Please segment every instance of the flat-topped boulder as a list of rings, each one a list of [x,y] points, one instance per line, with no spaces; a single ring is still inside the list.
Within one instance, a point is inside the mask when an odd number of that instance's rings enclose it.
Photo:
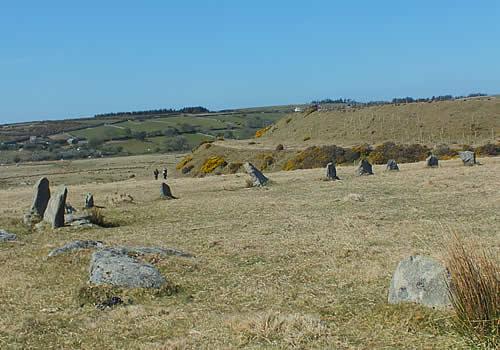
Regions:
[[[262,172],[257,169],[254,165],[248,162],[247,162],[243,164],[243,166],[246,172],[251,178],[252,185],[255,187],[259,187],[264,186],[269,182],[268,178],[262,174]]]
[[[472,166],[477,165],[475,152],[469,151],[461,151],[463,152],[459,152],[459,156],[465,166]]]
[[[399,171],[399,167],[397,163],[394,159],[390,159],[387,164],[386,166],[386,170],[391,171]]]
[[[44,214],[43,220],[54,228],[64,227],[65,222],[65,212],[66,208],[67,188],[63,186],[58,189],[58,190],[50,199]]]
[[[17,238],[18,237],[14,234],[8,232],[4,230],[0,229],[0,242],[15,241]]]
[[[97,285],[108,285],[127,288],[160,288],[166,283],[166,279],[162,275],[158,269],[151,265],[138,260],[119,250],[108,248],[96,251],[92,255],[90,265],[90,275],[89,279],[90,283]]]
[[[325,170],[326,170],[326,179],[332,181],[336,180],[340,180],[338,176],[337,175],[336,170],[335,163],[331,162],[329,163],[328,163]]]
[[[449,274],[444,266],[430,257],[420,256],[412,256],[400,261],[392,278],[389,291],[388,298],[389,303],[393,304],[405,302],[411,302],[431,307],[446,307],[450,305],[447,283],[450,278]]]
[[[361,160],[360,164],[356,172],[357,175],[360,176],[373,175],[372,165],[370,163],[367,159],[362,159],[364,160]]]
[[[101,241],[87,240],[76,240],[71,242],[70,242],[59,248],[52,250],[48,255],[48,257],[53,257],[62,254],[75,251],[87,249],[94,249],[103,248],[105,244]]]

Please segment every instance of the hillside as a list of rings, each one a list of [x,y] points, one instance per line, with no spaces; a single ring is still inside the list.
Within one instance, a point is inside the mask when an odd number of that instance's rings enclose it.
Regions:
[[[430,145],[445,143],[451,145],[459,145],[464,144],[479,145],[495,141],[500,135],[500,97],[484,97],[451,101],[427,103],[392,104],[368,107],[345,108],[334,110],[324,111],[320,110],[309,114],[305,112],[291,114],[281,119],[261,138],[262,142],[271,144],[302,145],[334,144],[345,146],[351,146],[364,143],[376,144],[388,141],[399,143],[418,143]]]

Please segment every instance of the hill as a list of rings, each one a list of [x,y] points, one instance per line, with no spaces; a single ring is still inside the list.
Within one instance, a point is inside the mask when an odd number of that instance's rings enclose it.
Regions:
[[[451,145],[459,145],[463,144],[480,145],[494,141],[500,134],[500,97],[482,97],[427,103],[391,104],[367,107],[344,107],[332,110],[319,110],[311,113],[307,112],[290,114],[279,121],[262,137],[261,142],[273,144],[284,144],[305,146],[323,144],[334,144],[344,146],[351,146],[364,143],[376,144],[388,141],[407,144],[416,143],[431,145],[443,143]]]

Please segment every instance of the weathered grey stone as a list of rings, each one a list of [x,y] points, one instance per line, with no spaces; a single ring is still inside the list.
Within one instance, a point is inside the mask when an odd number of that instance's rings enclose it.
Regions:
[[[94,207],[94,201],[93,194],[91,193],[87,193],[85,197],[85,199],[84,208],[89,209]]]
[[[459,152],[459,156],[465,166],[473,166],[477,164],[476,161],[476,157],[475,152],[469,151],[462,151],[464,152]]]
[[[167,184],[162,182],[160,188],[160,197],[164,199],[170,200],[171,199],[177,199],[172,193],[170,188]]]
[[[336,173],[336,168],[334,163],[332,162],[331,162],[327,164],[326,169],[326,179],[329,180],[340,180]]]
[[[34,195],[33,202],[30,209],[29,213],[33,216],[35,215],[39,217],[39,218],[43,218],[46,209],[50,198],[50,194],[49,181],[46,177],[41,177],[34,186]],[[31,219],[30,222],[31,225]]]
[[[357,175],[360,176],[369,175],[373,175],[372,166],[367,159],[363,159],[360,164],[357,170]]]
[[[67,188],[63,185],[57,192],[57,193],[50,198],[49,202],[45,211],[44,217],[44,221],[50,224],[52,228],[56,228],[63,227],[65,223],[65,219],[64,219],[66,203],[67,192]]]
[[[397,163],[394,159],[390,159],[387,164],[386,169],[386,170],[393,171],[399,171],[399,168]]]
[[[243,166],[248,175],[250,175],[253,186],[256,187],[261,186],[265,186],[268,182],[269,181],[267,177],[262,174],[254,165],[248,162],[247,162],[243,164]]]
[[[412,302],[431,307],[445,307],[450,305],[447,282],[450,278],[449,274],[445,268],[439,263],[431,258],[422,256],[412,256],[400,261],[392,278],[388,298],[389,303],[393,304],[404,302]]]
[[[90,221],[90,215],[86,213],[77,214],[73,213],[69,214],[66,214],[65,217],[65,224],[70,224],[76,221],[85,220]]]
[[[117,247],[115,249],[120,251],[125,254],[133,254],[144,255],[153,254],[163,256],[172,256],[189,257],[193,257],[193,255],[189,253],[183,252],[179,250],[171,248],[151,247]]]
[[[106,248],[101,250],[97,251],[92,254],[90,265],[90,282],[97,285],[110,285],[128,288],[160,288],[167,282],[161,274],[154,266],[139,261],[118,250],[110,248]]]
[[[437,167],[439,166],[438,162],[439,164],[438,158],[434,155],[430,154],[426,160],[426,163],[427,167]]]
[[[5,231],[1,229],[0,230],[0,242],[13,241],[17,239],[17,236],[14,234]]]
[[[103,248],[105,244],[101,241],[85,240],[77,240],[68,243],[61,247],[53,250],[48,254],[48,257],[53,257],[61,254],[78,250],[87,249],[92,249]]]
[[[69,202],[66,202],[65,207],[65,213],[68,214],[72,214],[78,211],[77,210],[77,209],[72,206]]]

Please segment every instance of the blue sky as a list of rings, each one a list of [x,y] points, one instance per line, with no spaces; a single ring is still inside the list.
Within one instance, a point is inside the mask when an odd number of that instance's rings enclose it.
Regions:
[[[500,1],[425,0],[421,1],[215,1],[147,1],[44,1],[0,0],[0,123],[84,116],[105,112],[203,105],[211,109],[308,102],[312,99],[346,97],[363,100],[388,99],[398,96],[426,96],[475,92],[500,93]]]

